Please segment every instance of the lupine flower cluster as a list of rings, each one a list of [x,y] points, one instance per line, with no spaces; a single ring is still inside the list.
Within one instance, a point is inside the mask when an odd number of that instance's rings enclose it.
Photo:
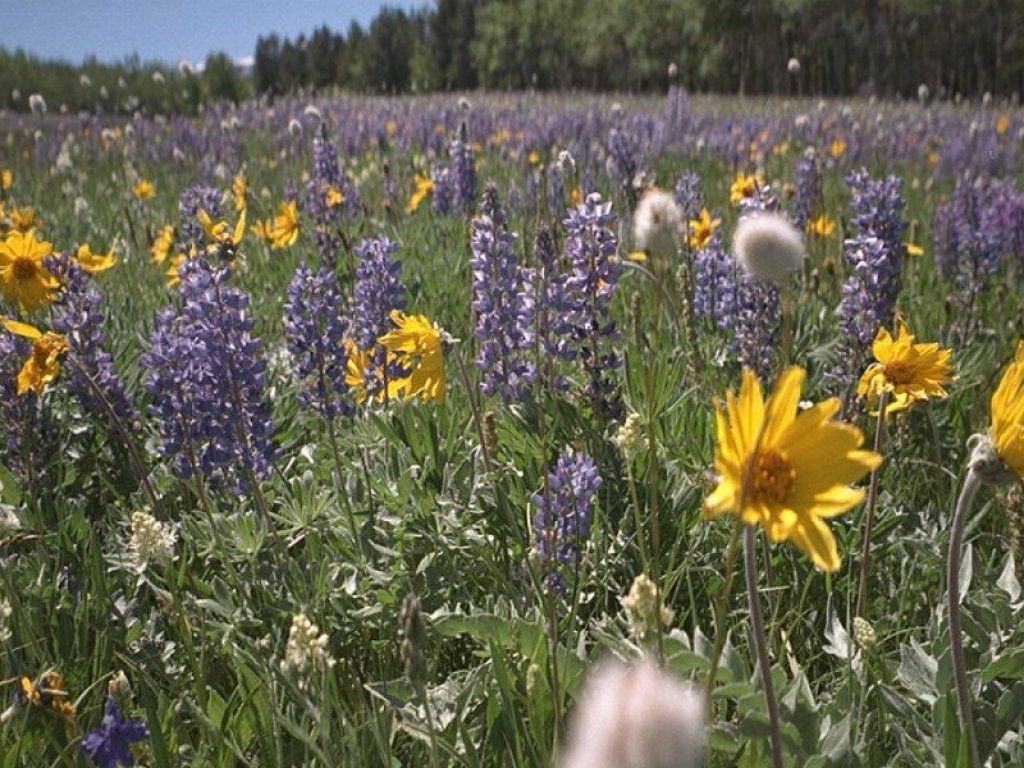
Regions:
[[[87,734],[80,743],[80,749],[92,758],[99,768],[124,768],[134,765],[135,761],[131,749],[131,744],[145,740],[149,735],[148,728],[143,722],[123,717],[112,697],[108,696],[105,703],[103,720],[100,726]]]
[[[505,402],[520,402],[527,399],[534,376],[534,365],[530,354],[534,344],[530,305],[525,296],[523,271],[517,261],[514,246],[514,236],[506,229],[506,215],[497,198],[497,190],[490,184],[484,192],[482,212],[473,222],[471,268],[473,272],[474,297],[472,306],[476,315],[475,337],[479,340],[476,364],[482,371],[481,390],[485,395],[500,393]]]
[[[795,166],[794,195],[791,207],[791,214],[794,222],[798,228],[802,230],[821,207],[821,186],[820,169],[816,152],[813,147],[809,147],[802,153]]]
[[[635,203],[635,192],[633,188],[633,183],[639,171],[638,151],[632,136],[626,131],[620,128],[613,128],[609,131],[607,143],[607,170],[610,176],[617,181],[624,195],[630,200],[631,206]]]
[[[431,169],[430,176],[433,187],[431,194],[431,205],[433,213],[437,215],[449,215],[453,210],[456,192],[451,173],[449,169],[439,164],[434,164]]]
[[[367,354],[362,372],[362,378],[366,396],[372,399],[386,382],[403,378],[407,372],[376,341],[392,327],[391,312],[405,308],[405,287],[400,278],[401,264],[391,256],[397,249],[397,244],[384,237],[363,240],[354,252],[361,260],[356,270],[356,281],[353,291],[349,334],[359,350]]]
[[[675,199],[682,212],[684,222],[688,222],[697,218],[704,204],[700,178],[696,172],[687,170],[677,181],[674,190]]]
[[[862,348],[872,340],[880,327],[888,326],[891,322],[899,289],[904,248],[902,237],[907,224],[901,215],[906,204],[902,196],[900,179],[893,175],[880,180],[871,178],[865,169],[849,173],[847,181],[852,190],[850,223],[855,235],[844,243],[844,255],[853,272],[843,285],[843,296],[838,310],[841,330],[856,348]]]
[[[987,204],[988,200],[981,180],[973,180],[968,172],[959,177],[951,198],[936,206],[933,230],[936,263],[943,277],[957,283],[961,299],[968,298],[981,290],[998,265],[1002,227],[996,226],[997,217]]]
[[[105,316],[102,311],[102,298],[83,269],[68,254],[57,254],[47,259],[47,267],[62,286],[58,298],[51,311],[51,330],[64,336],[76,364],[65,367],[69,390],[77,397],[84,407],[95,415],[107,418],[106,408],[93,386],[100,390],[102,397],[121,421],[128,425],[137,421],[139,414],[121,379],[114,369],[112,355],[106,350],[107,340],[103,327]],[[91,385],[85,376],[92,380]]]
[[[471,211],[476,202],[476,169],[474,152],[468,136],[468,127],[464,120],[460,125],[458,133],[451,141],[449,147],[449,153],[451,164],[451,175],[455,201],[464,211]]]
[[[581,549],[589,536],[593,501],[602,479],[592,458],[583,453],[567,449],[558,459],[555,467],[547,476],[544,487],[531,498],[537,511],[533,519],[533,542],[546,583],[554,589],[561,589],[565,584],[558,571],[559,566],[570,566],[575,563]]]
[[[742,278],[739,272],[735,261],[723,246],[721,235],[716,231],[705,246],[694,257],[694,275],[693,310],[696,317],[710,319],[718,330],[726,331],[731,327],[736,311],[739,282]]]
[[[587,378],[586,393],[599,410],[611,410],[612,383],[608,373],[619,367],[621,360],[610,344],[618,335],[609,308],[622,268],[617,256],[617,238],[613,229],[617,217],[611,212],[611,202],[602,202],[600,194],[592,193],[577,207],[571,210],[564,224],[566,230],[565,251],[572,269],[565,282],[565,289],[572,298],[571,335],[576,356],[580,361]]]
[[[354,408],[346,396],[348,391],[345,381],[345,371],[347,356],[344,341],[348,325],[342,313],[344,301],[336,286],[337,280],[333,271],[323,268],[314,273],[307,264],[300,262],[288,287],[284,325],[288,346],[295,362],[295,375],[305,384],[299,399],[318,410],[323,418],[329,420],[340,414],[349,415]]]
[[[261,341],[253,336],[249,296],[228,283],[229,269],[212,267],[204,258],[188,260],[181,269],[181,310],[166,310],[158,314],[149,352],[141,360],[148,371],[145,384],[152,398],[151,413],[159,421],[162,454],[172,458],[177,476],[187,478],[198,472],[214,482],[229,477],[236,488],[269,476],[277,451],[271,440],[273,428],[264,392],[266,365]]]
[[[203,185],[197,185],[187,189],[180,195],[178,208],[181,224],[179,229],[181,240],[179,244],[179,250],[183,253],[187,253],[194,247],[197,251],[201,248],[203,241],[203,230],[197,219],[199,211],[204,211],[215,221],[222,219],[224,215],[224,193],[216,188]]]
[[[541,363],[543,370],[538,372],[548,385],[560,389],[565,387],[565,380],[555,375],[555,360],[571,360],[576,356],[572,341],[572,311],[575,303],[567,285],[569,276],[561,266],[554,235],[550,228],[542,226],[535,237],[534,248],[534,267],[524,271],[525,300],[534,324],[534,335],[543,353]]]
[[[314,223],[313,238],[324,264],[333,264],[342,244],[336,230],[342,210],[349,217],[358,212],[360,205],[358,189],[347,174],[342,173],[334,146],[327,137],[325,124],[321,124],[320,132],[312,141],[312,160],[309,179],[306,184],[305,206]]]

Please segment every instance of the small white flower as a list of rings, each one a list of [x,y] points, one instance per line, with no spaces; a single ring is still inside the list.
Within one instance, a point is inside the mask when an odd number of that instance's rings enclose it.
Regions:
[[[119,77],[117,83],[119,88],[123,90],[127,88],[127,84],[125,79],[122,75],[122,77]]]
[[[193,72],[193,68],[191,64],[186,60],[183,59],[178,61],[178,69],[180,73],[184,76],[190,76]]]
[[[695,768],[703,764],[706,739],[704,698],[692,686],[661,670],[653,661],[645,660],[630,666],[614,660],[600,664],[590,677],[571,717],[568,748],[559,761],[559,768]]]
[[[986,91],[983,95],[982,100],[982,105],[985,107],[989,107],[992,102],[992,96],[991,92]]]
[[[774,213],[762,212],[744,218],[738,223],[733,239],[733,251],[736,259],[748,273],[765,282],[781,285],[790,274],[801,267],[805,252],[803,236],[786,217]]]
[[[293,616],[283,660],[281,664],[283,670],[296,673],[300,688],[304,688],[308,682],[308,676],[315,671],[334,667],[335,661],[326,650],[329,636],[320,633],[319,628],[308,619],[302,612]]]
[[[156,84],[163,84],[165,81],[165,77],[161,71],[158,70],[153,72],[151,77],[153,82]]]
[[[163,523],[144,511],[136,511],[131,517],[131,531],[129,547],[135,565],[141,571],[150,563],[166,563],[173,560],[177,535],[172,527]]]
[[[83,73],[79,78],[80,86],[84,88],[90,87],[92,83],[91,79],[88,75]]]
[[[464,97],[459,97],[458,103],[458,107],[461,111],[465,112],[469,112],[472,107],[471,103],[468,98]]]
[[[636,576],[628,593],[625,597],[620,598],[620,602],[626,612],[630,627],[630,632],[635,638],[642,640],[647,634],[656,630],[659,625],[665,627],[671,624],[674,619],[674,611],[662,603],[659,610],[659,603],[656,583],[644,574]]]
[[[787,65],[787,69],[790,75],[795,75],[799,74],[801,67],[800,61],[795,56],[789,59]]]
[[[922,102],[926,102],[930,96],[930,90],[927,84],[921,83],[918,88],[917,94],[918,96],[918,100]]]
[[[307,117],[313,118],[317,120],[322,120],[322,115],[319,109],[315,105],[310,104],[305,107],[303,114]]]
[[[102,100],[107,100],[109,97],[109,91],[105,85],[101,86],[99,94]]]
[[[11,96],[11,100],[16,103],[20,101],[21,97],[20,89],[14,88],[16,89],[12,89]]]
[[[667,71],[668,77],[673,80],[677,77],[678,73],[678,67],[675,62],[671,62],[668,66]]]
[[[560,173],[565,176],[572,176],[576,170],[576,165],[575,160],[572,155],[568,150],[562,150],[558,153],[557,160],[557,167]]]
[[[631,461],[643,450],[647,448],[647,441],[641,417],[633,411],[627,417],[614,436],[613,440],[625,458]]]
[[[641,198],[636,210],[633,223],[633,230],[636,247],[652,254],[675,254],[683,232],[683,214],[673,195],[657,188],[650,188]]]
[[[303,129],[301,123],[293,117],[288,124],[288,130],[291,136],[295,138],[300,138],[303,134]]]
[[[42,95],[38,93],[32,93],[29,98],[29,103],[30,109],[33,114],[40,115],[45,114],[47,110],[47,105]]]

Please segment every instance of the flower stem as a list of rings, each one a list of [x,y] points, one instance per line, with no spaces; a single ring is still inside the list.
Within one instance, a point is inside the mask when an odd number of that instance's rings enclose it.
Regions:
[[[766,699],[769,721],[773,768],[783,768],[781,734],[778,709],[776,703],[762,610],[759,598],[757,584],[755,528],[750,525],[744,525],[743,547],[744,551],[744,566],[751,626]]]
[[[947,602],[950,637],[950,652],[959,710],[963,732],[969,741],[973,767],[980,768],[982,764],[979,758],[978,746],[975,733],[970,690],[968,685],[961,632],[959,581],[961,550],[966,521],[982,479],[972,466],[966,476],[957,502],[951,529],[947,562]]]
[[[714,690],[719,665],[728,633],[725,625],[729,597],[735,570],[734,564],[739,545],[742,523],[737,522],[727,547],[725,559],[725,579],[714,601],[713,610],[715,632],[710,660],[707,680],[705,686],[705,700],[707,705],[709,720],[712,712],[712,694]]]
[[[854,616],[862,617],[866,607],[868,574],[870,551],[874,516],[877,500],[880,466],[871,470],[865,512],[865,517],[856,606]],[[878,407],[879,409],[876,424],[873,447],[874,453],[879,454],[884,435],[886,424],[886,411],[889,399],[889,390],[883,390],[879,396]]]

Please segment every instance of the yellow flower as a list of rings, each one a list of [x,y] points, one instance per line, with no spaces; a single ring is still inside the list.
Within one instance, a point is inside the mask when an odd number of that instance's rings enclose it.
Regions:
[[[631,261],[642,263],[647,261],[647,255],[645,251],[640,250],[636,250],[628,253],[627,258]]]
[[[296,242],[299,232],[298,211],[296,202],[282,202],[278,209],[278,214],[274,219],[271,244],[274,249],[279,249],[291,246]]]
[[[858,397],[865,397],[873,404],[883,390],[890,393],[890,400],[885,411],[891,412],[903,409],[917,401],[946,397],[945,385],[954,380],[953,367],[949,362],[951,350],[941,349],[937,343],[915,343],[915,336],[909,333],[903,322],[899,322],[895,340],[886,328],[880,328],[872,345],[875,361],[866,369],[859,382],[857,391]]]
[[[1010,126],[1010,119],[1007,114],[1003,114],[996,120],[995,129],[998,135],[1002,135],[1006,133]]]
[[[168,267],[165,272],[167,286],[172,287],[180,283],[179,269],[188,257],[185,253],[177,252],[171,258]]]
[[[744,198],[755,196],[758,187],[764,183],[758,174],[746,174],[742,172],[738,172],[734,178],[730,188],[730,200],[734,205],[739,203]]]
[[[43,223],[35,214],[35,209],[31,206],[25,206],[20,208],[12,206],[8,218],[11,229],[24,233],[27,233],[35,229],[41,228]]]
[[[143,199],[148,199],[153,197],[155,193],[155,188],[152,182],[144,179],[136,183],[132,188],[132,194],[138,198]]]
[[[780,144],[776,145],[772,149],[772,154],[776,156],[784,155],[789,151],[790,147],[790,143],[784,140]]]
[[[232,181],[232,194],[234,206],[236,212],[241,212],[245,210],[247,206],[247,180],[243,172],[239,172],[234,177]]]
[[[325,204],[328,208],[332,208],[342,204],[345,199],[343,193],[337,188],[333,186],[328,186],[325,196]]]
[[[351,340],[346,340],[345,344],[346,352],[346,363],[345,382],[357,403],[362,404],[367,400],[368,392],[372,389],[375,393],[375,399],[384,402],[385,395],[379,366],[371,365],[376,349],[362,350]],[[397,395],[397,381],[388,381],[387,397],[393,397]],[[387,354],[387,363],[393,362],[393,355]],[[371,376],[373,381],[367,381]]]
[[[10,169],[3,169],[0,173],[0,189],[7,190],[11,188],[13,181],[13,175]]]
[[[223,248],[234,249],[245,235],[246,211],[242,211],[233,229],[224,221],[214,222],[206,211],[200,210],[197,215],[200,225],[207,236],[212,242],[208,248],[208,252],[216,252]]]
[[[833,236],[836,226],[836,222],[825,214],[821,214],[812,220],[809,220],[806,225],[807,232],[814,235],[825,238]]]
[[[150,249],[151,258],[154,262],[159,264],[164,262],[167,258],[173,245],[174,233],[174,225],[166,225],[160,229],[156,239]]]
[[[434,184],[428,175],[424,174],[417,174],[414,179],[415,188],[406,206],[405,210],[407,214],[413,213],[424,199],[433,192]]]
[[[583,197],[581,188],[578,184],[570,190],[570,201],[572,205],[580,205]]]
[[[904,243],[905,251],[908,256],[919,256],[924,254],[924,250],[921,246],[908,242]]]
[[[840,407],[838,398],[830,399],[798,413],[798,405],[805,373],[801,367],[791,367],[781,375],[771,396],[765,403],[758,380],[749,369],[745,369],[738,397],[729,391],[725,407],[716,406],[717,429],[715,462],[719,477],[718,485],[705,502],[705,516],[712,517],[731,511],[747,525],[760,524],[772,541],[790,540],[821,569],[834,573],[839,567],[840,559],[834,537],[825,521],[850,509],[861,500],[865,491],[848,486],[881,463],[880,455],[860,449],[864,437],[857,428],[831,420]]]
[[[105,254],[100,252],[93,253],[88,244],[83,244],[78,247],[76,254],[76,260],[83,270],[90,273],[98,273],[106,270],[117,264],[117,259],[112,248]]]
[[[385,124],[385,128],[388,136],[393,136],[397,133],[398,129],[398,125],[397,121],[393,119],[389,119]]]
[[[57,282],[44,265],[44,258],[52,253],[52,246],[50,242],[37,241],[32,231],[26,233],[12,231],[0,245],[0,282],[2,286],[4,299],[11,303],[17,302],[25,314],[32,314],[41,303],[52,301],[52,292],[57,286]]]
[[[535,150],[531,150],[528,154],[527,159],[530,165],[537,165],[540,161],[541,158],[539,153]]]
[[[423,315],[407,315],[397,310],[393,310],[390,317],[396,328],[380,338],[377,342],[394,355],[397,362],[410,371],[407,377],[394,382],[394,392],[389,384],[389,396],[400,393],[406,401],[418,396],[421,400],[440,403],[444,401],[445,376],[442,332]]]
[[[62,675],[54,670],[47,670],[39,676],[38,681],[34,681],[26,675],[19,678],[19,684],[20,692],[26,704],[47,709],[70,720],[75,717],[75,708],[68,696]]]
[[[19,372],[17,382],[17,392],[19,396],[31,391],[41,395],[46,385],[55,378],[59,370],[59,358],[69,348],[64,336],[50,332],[43,333],[27,324],[4,318],[1,323],[11,333],[29,339],[33,342],[32,351]]]
[[[992,421],[989,433],[998,456],[1024,480],[1024,341],[1020,341],[1014,359],[1007,368],[991,399],[991,413]]]
[[[263,220],[258,220],[251,228],[252,233],[261,241],[267,245],[271,245],[274,239],[273,230],[273,221],[268,218]]]
[[[689,221],[689,233],[688,240],[690,247],[696,250],[700,250],[705,246],[721,223],[721,218],[712,219],[707,209],[701,209],[697,219]]]
[[[846,141],[840,138],[837,138],[832,140],[829,146],[829,153],[832,158],[838,158],[845,154],[847,147]]]

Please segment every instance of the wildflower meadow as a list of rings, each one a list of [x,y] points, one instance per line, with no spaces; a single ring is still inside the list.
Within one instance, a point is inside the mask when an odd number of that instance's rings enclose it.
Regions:
[[[1024,767],[1024,185],[1024,110],[1000,98],[891,100],[691,96],[674,84],[663,95],[465,94],[265,98],[201,104],[196,114],[62,113],[33,93],[29,111],[0,114],[0,766],[291,766],[657,768],[709,766]]]

